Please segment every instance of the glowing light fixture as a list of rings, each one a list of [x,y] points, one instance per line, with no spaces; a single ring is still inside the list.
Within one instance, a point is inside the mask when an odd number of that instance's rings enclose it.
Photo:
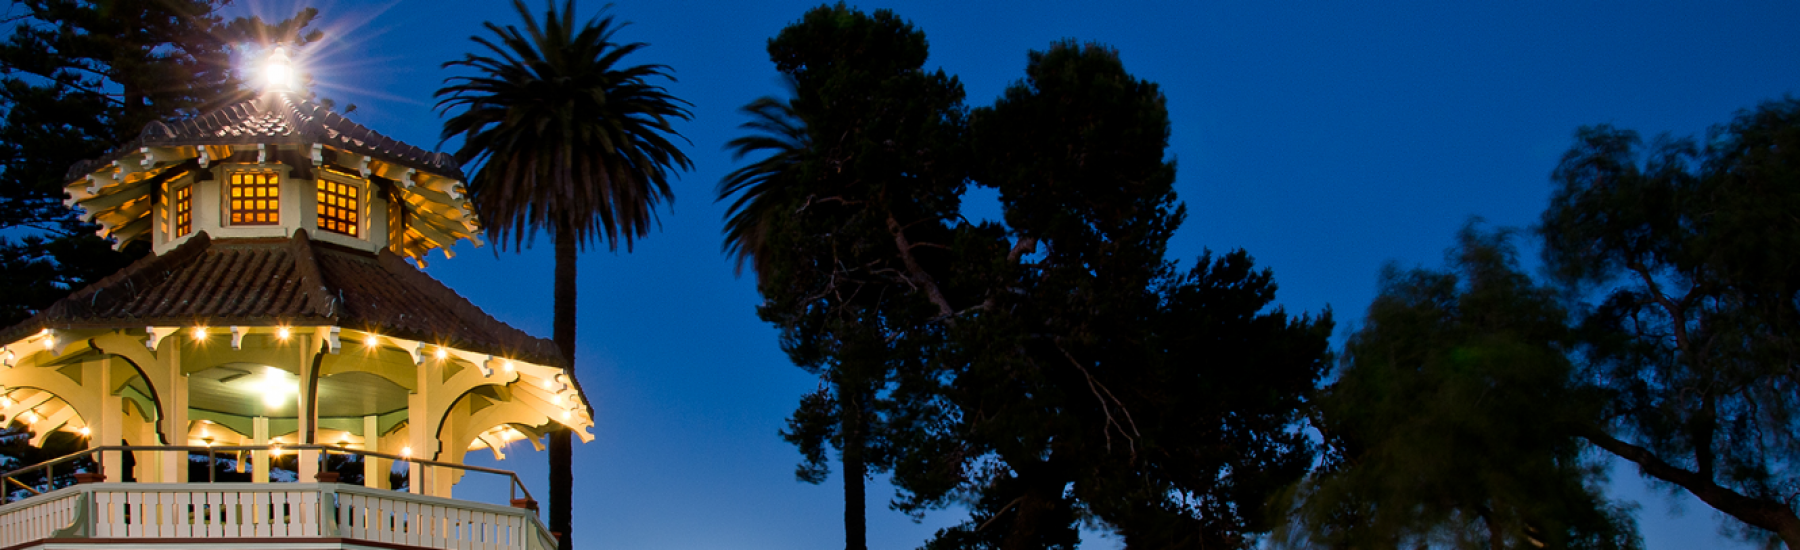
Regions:
[[[85,426],[78,430],[79,434],[84,437],[91,435],[91,429]]]
[[[271,407],[276,407],[288,402],[298,395],[299,389],[297,382],[286,380],[276,371],[271,370],[262,380],[253,382],[252,386],[262,397],[265,404]]]
[[[370,348],[374,348],[379,346],[379,341],[378,337],[374,334],[367,334],[364,339],[365,346]]]
[[[276,47],[265,60],[262,69],[262,76],[266,91],[294,91],[297,87],[297,73],[284,47]]]
[[[282,327],[278,327],[276,334],[278,339],[285,341],[290,337],[291,333],[290,329],[284,326]]]
[[[410,446],[405,446],[401,452],[402,456],[407,458],[411,458],[412,454],[412,450]]]
[[[438,360],[442,360],[446,359],[448,354],[446,349],[441,346],[437,348],[435,355]]]
[[[196,326],[191,329],[192,338],[195,340],[202,340],[207,337],[208,329],[204,326]]]
[[[515,367],[512,360],[506,360],[503,367],[506,372],[510,372],[514,371]]]

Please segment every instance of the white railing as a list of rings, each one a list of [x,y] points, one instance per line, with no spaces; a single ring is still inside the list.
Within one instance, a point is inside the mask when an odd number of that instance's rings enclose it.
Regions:
[[[0,506],[0,549],[51,537],[54,532],[73,523],[76,517],[81,494],[72,488],[41,496],[27,505],[23,503],[12,505]]]
[[[553,550],[556,545],[535,515],[528,510],[330,483],[298,484],[205,483],[199,484],[94,483],[78,485],[0,507],[0,549],[46,539],[130,539],[135,538],[190,539],[303,538],[329,538],[386,543],[441,550]]]

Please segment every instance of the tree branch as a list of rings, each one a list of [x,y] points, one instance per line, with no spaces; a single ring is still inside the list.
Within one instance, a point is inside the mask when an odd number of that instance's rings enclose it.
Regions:
[[[1637,464],[1644,474],[1675,484],[1714,508],[1750,525],[1774,532],[1784,540],[1789,548],[1800,549],[1800,519],[1785,503],[1747,496],[1717,484],[1713,480],[1695,472],[1688,471],[1667,463],[1647,449],[1617,439],[1597,428],[1588,427],[1579,430],[1579,435],[1601,449]]]

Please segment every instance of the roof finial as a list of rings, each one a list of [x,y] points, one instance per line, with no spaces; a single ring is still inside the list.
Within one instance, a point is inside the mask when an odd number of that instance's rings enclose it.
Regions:
[[[264,62],[261,71],[265,92],[288,92],[299,91],[298,75],[284,46],[277,45],[270,53]]]

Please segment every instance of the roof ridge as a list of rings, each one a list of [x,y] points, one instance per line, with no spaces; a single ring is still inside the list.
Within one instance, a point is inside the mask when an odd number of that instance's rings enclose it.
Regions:
[[[506,323],[492,316],[449,286],[431,277],[405,261],[388,249],[383,249],[376,258],[377,264],[385,270],[420,287],[433,287],[440,288],[454,300],[445,300],[440,305],[452,310],[458,315],[468,319],[479,320],[488,326],[479,328],[487,331],[511,333],[511,335],[550,344],[546,349],[539,351],[551,353],[555,359],[562,364],[552,365],[572,372],[572,364],[551,341],[531,335],[523,330]]]
[[[310,314],[335,321],[337,317],[337,301],[326,286],[315,257],[308,233],[305,229],[297,229],[290,240],[289,248],[294,260],[300,287],[299,292],[306,300],[306,308]]]

